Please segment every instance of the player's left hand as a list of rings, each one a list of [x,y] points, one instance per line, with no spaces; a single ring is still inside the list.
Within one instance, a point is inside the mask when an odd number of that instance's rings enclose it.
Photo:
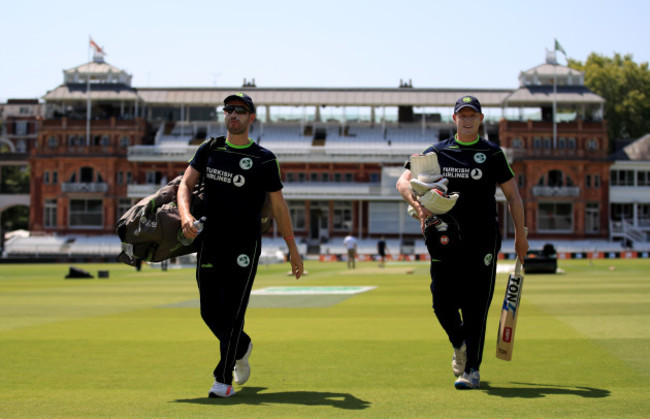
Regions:
[[[523,263],[525,259],[526,254],[529,248],[529,243],[528,245],[526,234],[515,234],[515,252],[520,261]]]
[[[292,271],[292,275],[296,277],[297,281],[301,277],[304,271],[304,268],[303,263],[301,257],[297,254],[291,253],[290,256],[290,263]]]

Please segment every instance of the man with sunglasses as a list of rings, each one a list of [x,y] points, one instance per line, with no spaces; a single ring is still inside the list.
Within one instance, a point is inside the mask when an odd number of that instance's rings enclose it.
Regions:
[[[199,233],[194,225],[195,219],[189,211],[191,192],[202,176],[205,184],[206,222],[201,234],[202,242],[197,257],[196,277],[199,289],[201,317],[220,342],[220,360],[213,373],[215,382],[209,392],[209,397],[230,397],[236,393],[231,383],[244,384],[250,376],[249,356],[252,350],[251,338],[243,331],[244,319],[261,251],[261,211],[268,193],[272,213],[289,250],[292,273],[298,280],[303,273],[303,265],[295,242],[288,208],[282,193],[282,185],[277,157],[271,152],[249,139],[249,130],[256,117],[254,101],[245,93],[237,93],[226,97],[223,108],[227,133],[224,143],[213,147],[211,141],[204,142],[197,150],[185,172],[178,191],[178,202],[183,234],[189,238],[195,238]]]

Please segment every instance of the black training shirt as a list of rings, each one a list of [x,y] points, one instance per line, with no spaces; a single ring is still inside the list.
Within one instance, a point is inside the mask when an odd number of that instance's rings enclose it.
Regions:
[[[260,233],[261,210],[265,200],[266,192],[275,192],[283,188],[276,156],[270,151],[258,145],[251,140],[248,145],[238,146],[226,142],[223,146],[210,149],[208,140],[200,145],[189,164],[203,175],[206,191],[206,237],[215,234],[234,234],[240,237],[249,237],[254,240]]]
[[[510,167],[502,150],[498,145],[479,137],[473,142],[469,143],[459,142],[455,136],[428,147],[422,154],[432,151],[436,152],[443,176],[449,180],[448,187],[448,193],[458,192],[460,196],[456,204],[449,213],[454,216],[466,232],[470,229],[480,229],[497,223],[497,211],[495,195],[497,185],[504,183],[514,177],[514,173]],[[411,168],[407,163],[406,167]]]

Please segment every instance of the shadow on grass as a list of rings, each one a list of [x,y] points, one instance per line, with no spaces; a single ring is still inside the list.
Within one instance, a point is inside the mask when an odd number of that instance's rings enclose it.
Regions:
[[[182,399],[175,400],[176,403],[188,403],[208,405],[237,405],[292,404],[310,406],[329,406],[340,409],[351,410],[362,410],[370,407],[371,403],[355,397],[348,393],[317,392],[313,391],[297,391],[266,393],[262,392],[268,388],[262,387],[245,387],[238,391],[234,397],[224,399],[203,397],[202,398]]]
[[[524,383],[513,382],[512,384],[519,387],[497,387],[491,386],[489,382],[482,381],[480,389],[484,391],[489,395],[498,396],[506,398],[541,398],[550,395],[572,395],[587,398],[602,398],[609,397],[611,393],[609,390],[587,387],[575,387],[544,384]]]

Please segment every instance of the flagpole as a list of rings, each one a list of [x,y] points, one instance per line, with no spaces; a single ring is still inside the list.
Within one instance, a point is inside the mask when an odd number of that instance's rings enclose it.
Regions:
[[[554,61],[553,66],[554,70],[553,79],[553,149],[556,150],[557,148],[557,122],[556,118],[557,108],[557,70],[558,62],[557,57],[558,43],[556,38],[554,38]]]
[[[556,119],[557,105],[557,57],[555,57],[554,69],[553,88],[553,150],[557,149],[557,123]]]
[[[568,61],[566,53],[563,47],[559,43],[555,37],[554,40],[554,64],[553,93],[553,147],[556,148],[557,144],[557,123],[556,119],[557,105],[557,68],[558,64],[557,57],[557,52],[558,50],[563,53],[564,57]]]
[[[91,43],[92,39],[89,34],[88,54],[87,73],[87,105],[86,128],[86,146],[90,146],[90,139],[91,109],[90,86],[90,57]]]

